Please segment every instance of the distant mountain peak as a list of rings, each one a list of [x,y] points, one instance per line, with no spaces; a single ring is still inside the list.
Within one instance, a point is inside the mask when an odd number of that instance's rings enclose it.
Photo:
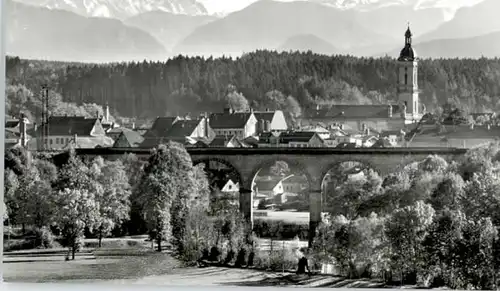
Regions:
[[[50,9],[57,9],[66,10],[88,17],[103,17],[125,19],[141,13],[157,10],[178,14],[197,15],[206,15],[208,13],[204,5],[196,0],[107,0],[14,0],[20,3],[44,7]]]

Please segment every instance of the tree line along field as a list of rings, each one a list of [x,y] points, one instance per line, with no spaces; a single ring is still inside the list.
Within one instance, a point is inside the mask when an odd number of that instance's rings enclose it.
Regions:
[[[109,103],[113,116],[130,118],[149,119],[153,116],[195,114],[199,112],[214,112],[222,110],[229,88],[233,88],[248,101],[249,106],[259,110],[284,107],[283,100],[276,100],[276,94],[265,94],[276,90],[286,97],[293,97],[302,111],[313,108],[320,104],[376,104],[396,100],[397,61],[392,58],[359,58],[351,56],[329,56],[310,53],[279,53],[271,51],[256,51],[235,59],[227,58],[210,58],[179,56],[162,62],[153,62],[98,64],[86,64],[22,60],[16,57],[7,57],[7,113],[16,116],[22,109],[35,116],[41,114],[37,104],[30,96],[39,94],[41,84],[48,84],[51,89],[51,111],[72,114],[77,113],[94,115],[92,104],[102,105]],[[443,104],[450,103],[467,112],[481,112],[499,109],[500,85],[500,59],[423,59],[419,61],[418,81],[421,92],[420,99],[430,112]]]
[[[250,267],[279,271],[297,268],[297,248],[304,246],[300,241],[307,233],[309,225],[277,220],[256,220],[250,230],[237,208],[225,202],[211,199],[208,180],[202,165],[194,166],[182,145],[171,142],[158,147],[145,163],[130,154],[116,161],[107,161],[99,157],[92,160],[81,160],[72,154],[67,164],[58,170],[47,156],[31,156],[19,147],[5,152],[5,198],[7,213],[3,224],[18,227],[31,237],[19,236],[15,245],[6,245],[6,254],[15,249],[64,247],[69,251],[67,260],[78,259],[78,250],[83,251],[90,238],[99,251],[103,238],[143,235],[150,237],[158,251],[169,250],[169,257],[184,266],[200,263],[245,268]],[[405,284],[415,284],[432,287],[445,286],[456,289],[496,289],[500,270],[500,238],[498,232],[500,225],[500,143],[492,143],[470,150],[461,160],[447,161],[438,156],[430,156],[423,160],[395,169],[394,173],[382,178],[372,170],[362,179],[348,180],[333,193],[336,202],[317,230],[313,246],[307,252],[311,267],[317,270],[325,263],[335,265],[340,275],[349,278],[378,278],[388,283],[395,280]]]

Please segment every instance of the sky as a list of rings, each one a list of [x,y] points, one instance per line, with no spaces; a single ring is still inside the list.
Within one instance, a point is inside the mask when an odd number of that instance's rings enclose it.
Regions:
[[[210,13],[218,13],[225,14],[236,11],[240,10],[259,0],[197,0],[205,6]],[[401,1],[415,2],[418,6],[423,7],[434,6],[450,8],[450,10],[455,10],[458,8],[465,6],[471,6],[483,1],[485,0],[403,0]],[[371,2],[383,2],[387,0],[371,0]],[[342,2],[342,0],[329,0],[333,3],[338,2]],[[289,0],[280,0],[283,1],[291,1]]]

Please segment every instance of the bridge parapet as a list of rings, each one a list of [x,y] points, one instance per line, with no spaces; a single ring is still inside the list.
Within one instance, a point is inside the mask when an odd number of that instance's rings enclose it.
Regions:
[[[330,170],[340,163],[350,161],[362,163],[378,172],[382,177],[396,170],[400,167],[415,161],[420,161],[431,155],[438,155],[448,160],[463,156],[468,150],[457,148],[367,148],[347,149],[323,148],[186,148],[194,163],[213,161],[219,161],[234,169],[240,180],[240,209],[248,220],[252,223],[253,204],[252,185],[255,177],[260,169],[269,167],[277,161],[286,161],[292,168],[302,170],[308,178],[310,193],[310,242],[312,242],[315,228],[321,219],[322,199],[321,191],[323,179]],[[135,154],[141,158],[146,159],[151,153],[150,149],[126,148],[99,148],[95,149],[75,149],[77,155],[90,157],[99,156],[110,159],[115,159],[129,153]],[[60,163],[65,158],[62,153],[59,158]]]
[[[414,161],[425,159],[428,155],[439,155],[447,159],[464,155],[467,150],[459,148],[365,148],[347,149],[325,148],[282,148],[186,148],[194,163],[209,161],[219,161],[234,168],[240,175],[240,185],[247,189],[251,189],[253,179],[259,170],[270,166],[277,161],[285,161],[292,167],[303,171],[309,180],[311,189],[321,189],[321,184],[324,176],[339,163],[350,161],[359,162],[375,170],[382,175],[386,175],[396,170],[399,166],[403,166]],[[75,149],[76,154],[83,156],[102,156],[109,159],[115,159],[129,153],[135,154],[142,158],[146,158],[151,154],[151,149],[135,148],[97,148],[93,149]]]

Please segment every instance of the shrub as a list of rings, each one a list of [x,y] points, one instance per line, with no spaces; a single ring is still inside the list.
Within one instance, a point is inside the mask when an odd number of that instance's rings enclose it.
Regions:
[[[26,250],[38,248],[42,248],[47,249],[51,248],[60,247],[60,244],[56,240],[50,229],[45,227],[41,228],[35,228],[28,231],[29,235],[22,238],[13,239],[7,240],[9,239],[4,240],[4,251],[13,251]]]
[[[34,231],[34,243],[35,247],[40,248],[53,248],[55,245],[55,240],[54,236],[50,230],[50,229],[46,227],[41,227],[43,228],[36,228]]]
[[[342,216],[330,217],[323,222],[318,229],[318,234],[314,244],[314,257],[323,263],[335,263],[342,274],[350,278],[369,277],[381,274],[386,267],[386,260],[384,259],[383,226],[384,220],[374,214],[367,218],[361,217],[354,220],[349,220]]]
[[[253,251],[251,251],[248,256],[247,265],[247,266],[252,267],[254,266],[255,256],[255,252]]]
[[[219,262],[220,260],[221,252],[218,247],[214,246],[210,249],[209,261],[215,262]]]
[[[240,267],[246,265],[246,256],[247,252],[245,248],[240,248],[240,250],[238,252],[235,264],[236,267]]]
[[[285,271],[296,270],[298,262],[298,258],[292,250],[286,249],[281,249],[277,250],[263,252],[257,252],[253,262],[255,267],[274,271],[278,271],[287,270]]]
[[[301,239],[306,240],[308,237],[309,224],[300,224],[287,222],[279,220],[266,220],[258,219],[254,221],[254,226],[253,230],[257,236],[262,238],[285,239],[292,239],[297,236]],[[280,224],[279,238],[272,234],[270,230],[275,229]]]
[[[12,239],[8,240],[4,240],[3,246],[4,252],[15,251],[26,250],[33,249],[34,247],[33,240],[23,239]]]
[[[230,249],[227,254],[225,258],[224,263],[226,265],[231,264],[235,256],[235,252],[231,249]]]
[[[199,247],[195,242],[194,240],[184,240],[183,251],[178,255],[180,255],[180,259],[188,265],[194,264],[196,262],[201,258],[204,259],[203,256],[205,253],[199,251]]]
[[[103,240],[101,246],[103,248],[135,248],[143,245],[143,243],[139,241],[135,240],[121,239],[117,240]],[[93,249],[98,248],[99,244],[100,243],[96,240],[97,241],[85,241],[83,245],[84,248],[88,248]]]

